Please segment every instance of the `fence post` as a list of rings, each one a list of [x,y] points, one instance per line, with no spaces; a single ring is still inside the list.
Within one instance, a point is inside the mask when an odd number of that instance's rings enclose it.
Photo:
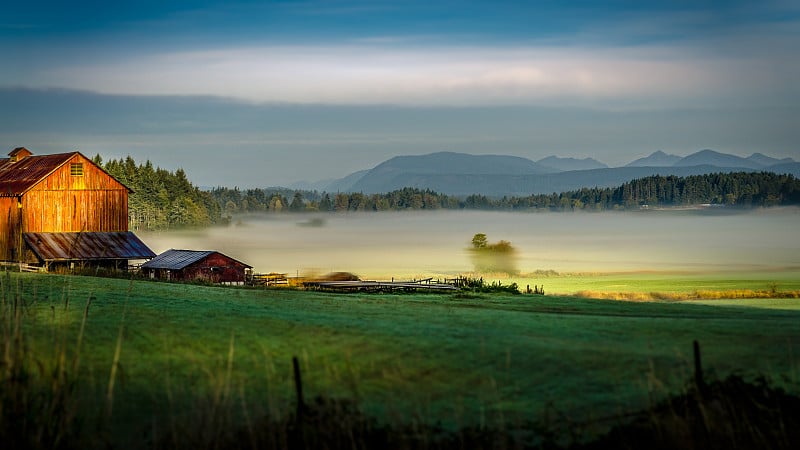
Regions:
[[[298,358],[295,356],[292,357],[293,365],[295,385],[296,389],[297,401],[297,415],[298,417],[302,415],[305,409],[303,397],[301,376]]]
[[[693,342],[694,357],[694,361],[695,383],[698,390],[702,395],[705,395],[707,390],[704,380],[702,368],[701,357],[699,342],[695,339]]]

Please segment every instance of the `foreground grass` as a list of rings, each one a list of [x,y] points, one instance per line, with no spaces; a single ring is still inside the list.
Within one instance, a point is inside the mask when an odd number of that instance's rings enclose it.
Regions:
[[[253,290],[51,275],[15,274],[2,277],[4,298],[21,297],[31,321],[25,322],[28,353],[47,374],[64,359],[77,371],[75,398],[85,426],[105,421],[111,425],[99,440],[115,447],[142,447],[166,434],[180,435],[180,429],[211,433],[231,423],[246,424],[259,416],[281,417],[294,409],[293,355],[299,358],[306,395],[349,399],[368,414],[390,424],[439,423],[450,429],[468,426],[503,428],[525,421],[547,419],[592,434],[611,425],[603,419],[638,410],[680,389],[691,376],[691,343],[695,338],[703,344],[705,365],[721,375],[736,373],[753,378],[766,374],[776,384],[797,392],[800,348],[799,311],[685,304],[632,303],[549,296],[488,296],[472,298],[429,295],[338,295],[286,290]]]

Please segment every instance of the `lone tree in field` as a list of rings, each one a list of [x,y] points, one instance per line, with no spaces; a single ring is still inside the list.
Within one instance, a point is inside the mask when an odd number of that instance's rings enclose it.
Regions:
[[[505,273],[510,275],[518,273],[516,250],[509,241],[501,240],[495,243],[489,243],[486,234],[482,233],[476,233],[471,240],[472,246],[470,251],[474,267],[476,272],[496,272]]]
[[[482,233],[478,233],[473,236],[472,240],[472,244],[474,249],[479,249],[486,248],[488,244],[488,242],[486,234]]]

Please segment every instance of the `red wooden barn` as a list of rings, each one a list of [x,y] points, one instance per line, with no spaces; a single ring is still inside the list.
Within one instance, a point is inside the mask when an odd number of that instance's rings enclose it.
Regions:
[[[127,269],[128,261],[153,258],[155,254],[128,229],[128,201],[129,189],[79,152],[34,156],[27,148],[19,147],[9,153],[9,158],[0,159],[0,261],[36,264],[46,268],[60,264],[88,264]]]
[[[142,264],[141,269],[143,274],[152,278],[183,281],[202,280],[215,283],[244,284],[252,267],[216,251],[181,250],[171,249]]]

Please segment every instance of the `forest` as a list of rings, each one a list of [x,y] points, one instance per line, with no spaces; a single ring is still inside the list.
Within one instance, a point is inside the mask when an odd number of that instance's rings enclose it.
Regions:
[[[743,208],[800,205],[800,180],[789,174],[783,175],[767,172],[719,173],[686,177],[668,176],[652,176],[634,180],[612,188],[596,187],[557,193],[495,198],[477,193],[464,197],[448,196],[428,189],[406,188],[380,194],[341,192],[332,193],[281,188],[246,189],[219,187],[206,191],[192,184],[182,168],[173,172],[153,166],[152,162],[137,163],[129,156],[124,159],[104,161],[98,154],[92,160],[132,190],[129,199],[130,230],[158,230],[227,224],[235,214],[270,212],[275,213],[468,209],[507,211],[597,211],[689,206],[704,204]]]
[[[251,189],[243,190],[217,187],[210,194],[217,200],[225,215],[254,212],[345,211],[387,211],[410,210],[465,209],[526,211],[531,210],[570,211],[582,210],[593,211],[639,209],[646,207],[670,207],[706,204],[745,208],[800,204],[800,180],[791,175],[783,175],[767,172],[738,172],[734,173],[720,173],[686,177],[668,176],[654,176],[636,179],[613,188],[585,188],[568,192],[496,198],[476,193],[462,198],[438,193],[427,189],[405,188],[382,194],[372,194],[339,192],[335,193],[281,189]]]
[[[208,226],[227,222],[221,214],[218,202],[209,192],[201,190],[190,182],[182,169],[172,172],[159,168],[155,168],[149,160],[142,164],[138,164],[129,156],[124,159],[104,161],[100,155],[95,155],[93,161],[133,191],[129,194],[129,229],[134,230],[157,230]]]

